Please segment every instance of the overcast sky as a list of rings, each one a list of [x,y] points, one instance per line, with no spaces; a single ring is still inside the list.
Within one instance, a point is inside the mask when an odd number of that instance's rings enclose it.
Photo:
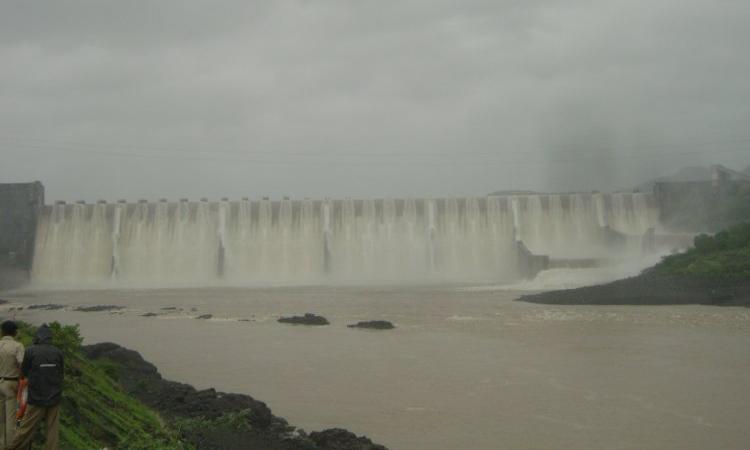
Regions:
[[[602,0],[388,1],[384,0],[300,1],[197,1],[193,0],[125,1],[4,0],[0,12],[0,182],[40,180],[47,186],[49,200],[230,197],[369,197],[482,195],[498,189],[569,190],[611,190],[629,187],[687,165],[721,163],[739,169],[750,164],[750,6],[748,0]]]

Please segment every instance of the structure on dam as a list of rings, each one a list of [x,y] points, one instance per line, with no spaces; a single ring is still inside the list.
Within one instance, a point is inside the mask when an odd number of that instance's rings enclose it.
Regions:
[[[31,183],[0,183],[0,289],[21,285],[28,282],[30,270],[32,266],[38,218],[44,206],[44,188],[40,182]]]

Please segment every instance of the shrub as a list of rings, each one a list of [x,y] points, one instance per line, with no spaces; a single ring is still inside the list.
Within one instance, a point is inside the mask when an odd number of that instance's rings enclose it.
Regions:
[[[709,278],[738,279],[750,279],[750,222],[734,226],[720,232],[713,236],[703,234],[698,236],[694,239],[694,248],[682,253],[666,257],[655,269],[657,273],[665,274],[684,275]]]

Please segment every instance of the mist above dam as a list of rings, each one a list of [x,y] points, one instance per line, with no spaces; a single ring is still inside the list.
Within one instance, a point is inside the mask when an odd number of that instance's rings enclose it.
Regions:
[[[40,217],[31,279],[36,286],[103,286],[107,284],[133,286],[290,283],[295,284],[355,283],[510,282],[520,278],[518,247],[520,242],[534,254],[563,258],[598,258],[640,256],[642,234],[658,226],[658,211],[652,193],[588,194],[521,195],[455,199],[309,200],[199,201],[77,204],[57,204],[45,207]],[[625,238],[625,242],[612,243],[608,233],[614,232]]]

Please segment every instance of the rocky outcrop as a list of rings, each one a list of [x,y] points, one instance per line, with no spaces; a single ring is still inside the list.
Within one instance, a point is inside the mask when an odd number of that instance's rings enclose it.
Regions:
[[[83,347],[84,354],[90,359],[105,359],[115,363],[118,380],[125,390],[143,403],[159,412],[166,420],[175,423],[187,419],[219,420],[223,417],[234,414],[243,421],[243,425],[234,424],[228,427],[185,427],[180,430],[184,439],[197,449],[206,450],[232,449],[267,450],[387,450],[384,446],[373,444],[367,437],[359,437],[343,429],[332,429],[308,434],[289,425],[285,419],[274,415],[266,404],[247,395],[218,392],[214,389],[198,390],[186,384],[163,379],[154,365],[143,359],[139,353],[112,343],[101,343]]]
[[[303,316],[299,316],[283,317],[278,319],[279,323],[295,324],[300,325],[312,325],[314,326],[329,325],[329,321],[324,317],[310,313],[307,313]]]
[[[348,325],[349,328],[374,329],[377,330],[385,330],[394,329],[395,327],[391,322],[382,320],[374,320],[372,321],[361,321],[355,324]]]
[[[123,306],[111,305],[96,305],[92,306],[80,306],[74,309],[75,311],[82,312],[106,312],[117,311],[125,309]]]
[[[344,429],[335,428],[317,432],[310,433],[309,438],[318,446],[327,450],[348,450],[352,449],[373,450],[385,450],[385,446],[375,444],[369,439],[365,437],[359,437],[352,433]]]
[[[139,353],[122,347],[113,343],[101,343],[82,347],[85,354],[89,359],[99,359],[104,358],[116,363],[119,369],[118,377],[125,390],[147,405],[152,407],[167,417],[203,417],[209,419],[216,418],[228,412],[246,410],[252,410],[252,424],[262,428],[270,425],[272,418],[271,412],[265,404],[245,395],[220,393],[212,389],[199,391],[189,385],[163,379],[154,365],[143,359]]]
[[[57,304],[34,304],[27,307],[30,310],[46,310],[50,311],[55,310],[60,310],[65,308],[65,305]]]

